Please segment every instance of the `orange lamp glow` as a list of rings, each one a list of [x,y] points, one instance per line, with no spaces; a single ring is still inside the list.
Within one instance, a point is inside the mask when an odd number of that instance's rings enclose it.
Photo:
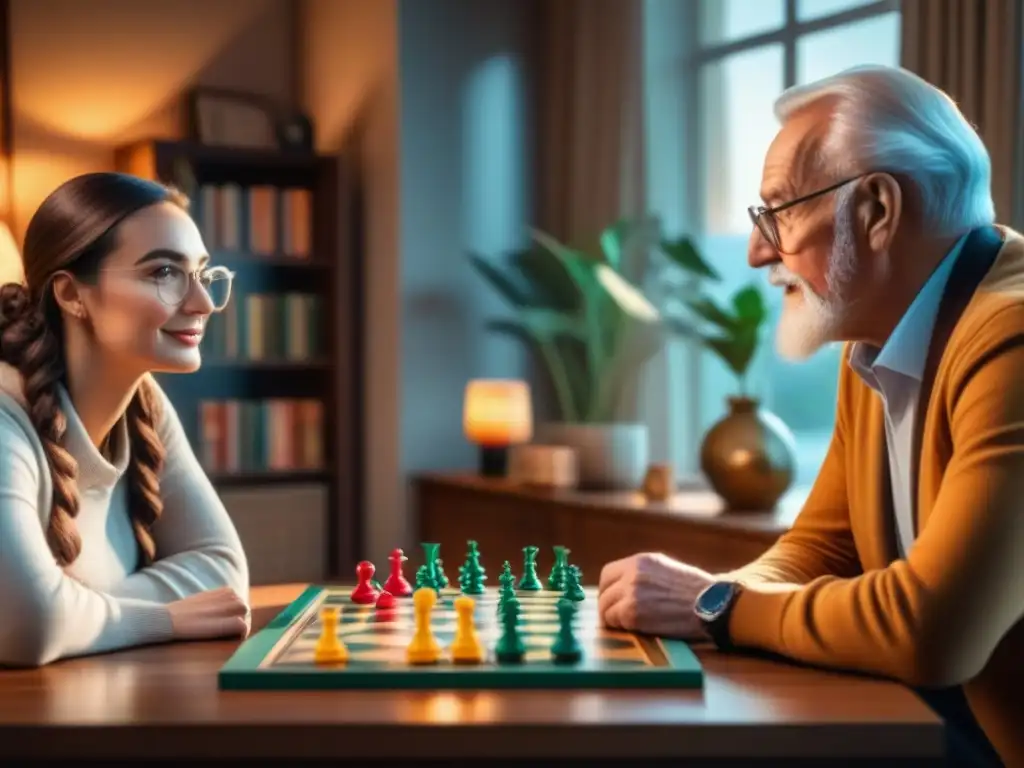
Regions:
[[[504,475],[507,467],[507,450],[509,446],[530,441],[533,431],[533,416],[529,385],[525,381],[500,379],[470,380],[465,391],[463,420],[464,432],[467,439],[481,448],[481,471],[487,475]]]

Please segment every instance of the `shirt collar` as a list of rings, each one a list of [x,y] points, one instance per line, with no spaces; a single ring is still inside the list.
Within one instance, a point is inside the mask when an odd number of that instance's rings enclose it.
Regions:
[[[92,442],[76,410],[68,392],[62,384],[58,388],[60,401],[66,420],[64,446],[75,460],[78,467],[77,484],[82,491],[97,487],[112,487],[126,470],[129,460],[128,434],[126,417],[122,416],[113,428],[110,437],[110,444],[113,456],[109,462]]]
[[[874,374],[876,369],[881,368],[921,381],[924,374],[929,344],[940,305],[950,273],[969,234],[965,234],[958,240],[921,289],[881,349],[876,346],[861,342],[855,343],[851,351],[850,364],[862,377],[867,373]]]

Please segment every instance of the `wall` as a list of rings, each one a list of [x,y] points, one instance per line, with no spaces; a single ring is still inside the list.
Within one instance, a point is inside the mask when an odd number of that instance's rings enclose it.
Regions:
[[[467,379],[478,376],[516,376],[522,371],[520,350],[510,342],[485,337],[483,321],[501,306],[467,267],[467,249],[495,255],[521,244],[528,216],[526,59],[529,47],[529,3],[508,0],[306,0],[302,12],[304,103],[317,122],[322,151],[355,150],[367,196],[366,294],[366,440],[365,445],[366,555],[380,563],[393,546],[413,546],[407,511],[406,483],[410,474],[424,470],[463,470],[474,467],[476,453],[461,437],[462,392]]]
[[[30,216],[46,194],[65,179],[79,173],[113,168],[113,147],[139,138],[180,137],[183,126],[180,94],[193,83],[250,91],[288,101],[293,87],[292,26],[288,0],[161,0],[152,3],[133,0],[11,0],[13,133],[15,157],[13,172],[15,235],[19,243]]]

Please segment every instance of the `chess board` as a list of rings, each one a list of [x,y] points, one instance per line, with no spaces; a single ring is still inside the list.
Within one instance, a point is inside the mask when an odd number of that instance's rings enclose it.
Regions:
[[[585,600],[577,603],[576,635],[584,652],[581,661],[570,663],[554,662],[550,649],[559,628],[556,607],[560,592],[517,592],[522,609],[519,626],[527,651],[522,663],[498,664],[492,650],[502,631],[497,613],[497,588],[474,597],[476,629],[489,654],[483,664],[454,664],[446,653],[455,633],[457,617],[453,602],[459,591],[444,589],[431,615],[431,628],[445,652],[438,664],[410,665],[404,656],[415,626],[411,597],[401,598],[397,608],[386,610],[350,603],[350,588],[311,586],[262,630],[247,639],[219,672],[220,689],[270,690],[359,689],[515,689],[701,688],[704,676],[699,661],[685,642],[607,630],[598,624],[596,591],[587,588]],[[314,650],[320,634],[320,610],[327,605],[342,608],[338,633],[350,653],[346,663],[325,665],[314,662]]]

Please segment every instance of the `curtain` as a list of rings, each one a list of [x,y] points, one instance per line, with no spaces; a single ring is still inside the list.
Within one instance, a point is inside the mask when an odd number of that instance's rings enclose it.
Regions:
[[[641,216],[645,211],[642,26],[643,0],[542,0],[538,6],[541,45],[537,73],[538,118],[536,226],[560,239],[581,245],[593,242],[601,230],[622,216]]]
[[[998,222],[1024,229],[1024,127],[1024,86],[1022,52],[1024,45],[1024,0],[902,0],[902,65],[949,94],[959,105],[965,115],[975,126],[990,152],[993,172],[992,186]]]

